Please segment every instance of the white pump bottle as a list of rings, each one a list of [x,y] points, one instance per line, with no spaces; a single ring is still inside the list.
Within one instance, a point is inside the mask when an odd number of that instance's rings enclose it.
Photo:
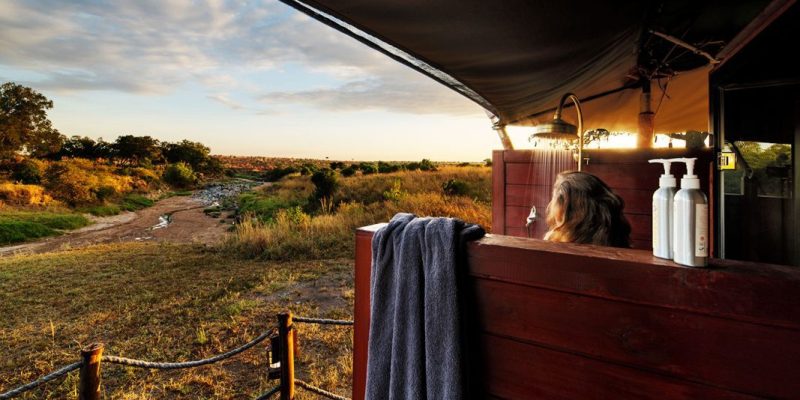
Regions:
[[[673,259],[676,263],[693,267],[707,267],[709,242],[708,231],[708,203],[706,195],[701,191],[699,178],[694,173],[694,164],[697,158],[677,158],[672,161],[686,163],[687,171],[680,183],[681,189],[674,195],[674,206]]]
[[[659,183],[659,189],[654,192],[652,206],[652,239],[653,255],[657,257],[668,259],[673,259],[673,225],[674,217],[673,213],[674,201],[674,197],[677,190],[676,186],[677,184],[676,179],[670,172],[672,159],[650,159],[649,163],[659,163],[663,164],[664,170],[664,174],[660,176]]]

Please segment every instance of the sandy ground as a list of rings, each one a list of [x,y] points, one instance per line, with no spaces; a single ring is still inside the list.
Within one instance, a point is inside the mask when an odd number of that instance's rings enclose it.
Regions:
[[[230,226],[230,220],[221,223],[221,218],[212,218],[203,213],[204,206],[196,199],[188,196],[176,196],[159,201],[151,207],[135,212],[128,212],[112,217],[94,218],[95,224],[56,237],[12,246],[0,247],[0,256],[21,253],[43,253],[63,249],[81,247],[93,244],[132,241],[166,241],[176,243],[191,243],[214,244],[223,240]],[[153,229],[159,222],[159,217],[168,214],[172,216],[170,224],[163,228]]]

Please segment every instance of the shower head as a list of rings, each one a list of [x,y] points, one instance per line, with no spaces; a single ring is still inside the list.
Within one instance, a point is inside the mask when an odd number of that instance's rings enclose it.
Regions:
[[[556,116],[552,121],[540,124],[534,127],[533,130],[532,137],[547,139],[576,140],[578,130],[577,126],[571,124]]]
[[[565,93],[562,97],[554,114],[552,121],[535,126],[530,138],[556,139],[559,140],[573,140],[578,139],[578,154],[577,163],[578,171],[582,171],[583,136],[583,117],[580,102],[577,96],[571,93]],[[561,117],[564,104],[567,100],[571,100],[574,104],[576,109],[578,126],[576,126],[564,121]]]

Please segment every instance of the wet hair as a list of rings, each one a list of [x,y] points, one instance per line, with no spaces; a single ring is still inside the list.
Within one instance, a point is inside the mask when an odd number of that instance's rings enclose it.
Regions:
[[[574,171],[560,173],[554,184],[552,198],[546,209],[547,217],[546,219],[549,229],[544,238],[549,241],[582,243],[618,247],[630,247],[630,236],[631,228],[629,223],[623,214],[624,204],[623,199],[614,193],[602,180],[591,174]]]

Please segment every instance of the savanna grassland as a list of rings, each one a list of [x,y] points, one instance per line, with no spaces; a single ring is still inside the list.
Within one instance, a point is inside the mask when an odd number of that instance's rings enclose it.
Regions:
[[[242,344],[275,325],[275,314],[286,309],[303,316],[352,319],[354,228],[387,220],[397,212],[457,217],[489,227],[491,215],[491,169],[481,164],[443,165],[424,161],[416,163],[287,163],[257,170],[242,168],[232,173],[272,182],[256,190],[233,197],[209,212],[227,214],[235,223],[223,242],[215,246],[161,243],[126,243],[99,245],[44,254],[0,258],[0,348],[5,355],[0,364],[0,393],[76,360],[82,346],[95,341],[106,343],[105,354],[157,361],[180,361],[210,357]],[[103,388],[106,398],[135,399],[163,398],[186,399],[221,398],[253,398],[276,384],[266,379],[266,349],[260,346],[224,362],[194,369],[156,372],[113,365],[103,365]],[[300,379],[343,395],[350,395],[352,336],[350,328],[304,325],[300,327],[300,350],[296,368]],[[75,398],[78,375],[74,373],[48,384],[22,398]],[[300,389],[299,398],[317,398]]]

